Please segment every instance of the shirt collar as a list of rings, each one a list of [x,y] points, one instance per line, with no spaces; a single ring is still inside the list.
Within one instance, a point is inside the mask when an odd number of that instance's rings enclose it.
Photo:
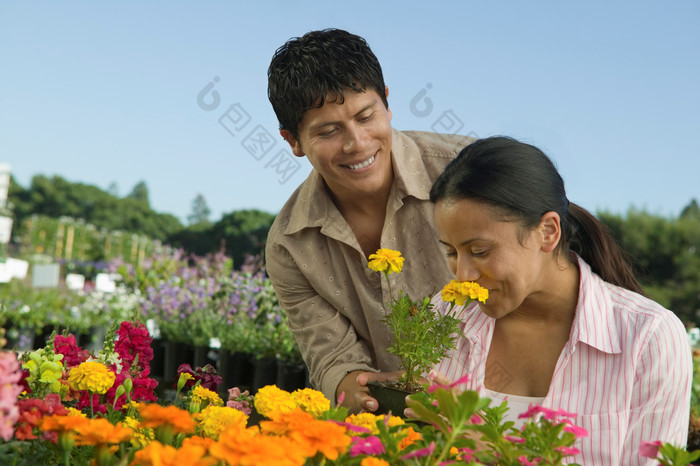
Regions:
[[[330,196],[325,182],[318,172],[314,168],[296,192],[296,200],[290,214],[290,220],[283,232],[285,234],[293,234],[305,228],[319,227],[332,228],[333,220],[338,218],[340,214]],[[428,200],[432,183],[426,171],[421,154],[415,142],[404,134],[392,128],[392,163],[394,171],[394,179],[392,193],[401,200],[410,195],[420,200]]]
[[[581,258],[577,256],[580,273],[580,280],[578,301],[570,338],[570,342],[574,345],[580,341],[606,353],[613,354],[621,353],[621,344],[614,313],[614,307],[603,280],[591,270],[590,266]]]

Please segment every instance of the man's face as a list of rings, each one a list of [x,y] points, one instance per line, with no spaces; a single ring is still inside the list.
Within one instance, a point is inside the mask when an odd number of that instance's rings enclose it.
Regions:
[[[299,157],[306,156],[314,168],[319,172],[334,195],[341,200],[350,199],[354,197],[371,195],[389,190],[393,179],[391,156],[392,137],[390,124],[392,116],[391,111],[385,107],[380,96],[373,89],[359,93],[347,88],[344,93],[344,100],[342,104],[336,103],[335,95],[328,95],[323,107],[310,109],[305,112],[298,129],[299,139],[293,137],[290,132],[282,129],[281,134],[289,143],[295,155]]]

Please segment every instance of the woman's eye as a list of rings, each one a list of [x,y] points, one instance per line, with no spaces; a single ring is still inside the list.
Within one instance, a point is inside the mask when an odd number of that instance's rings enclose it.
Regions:
[[[473,257],[480,257],[485,256],[488,252],[488,250],[473,250],[472,249],[471,254]]]
[[[453,251],[449,251],[445,253],[448,258],[452,258],[457,256],[457,253]]]

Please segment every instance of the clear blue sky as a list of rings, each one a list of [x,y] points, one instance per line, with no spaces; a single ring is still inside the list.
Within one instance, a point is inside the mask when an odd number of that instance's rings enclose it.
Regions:
[[[18,182],[26,188],[35,174],[55,175],[107,189],[114,182],[124,196],[141,180],[147,182],[152,208],[186,219],[195,196],[201,192],[212,211],[212,221],[233,210],[255,208],[276,213],[311,168],[303,158],[295,173],[289,160],[275,158],[284,147],[266,92],[266,70],[274,50],[288,39],[316,28],[341,27],[366,38],[381,62],[390,91],[389,102],[395,128],[426,130],[448,124],[479,136],[506,134],[539,145],[555,160],[565,180],[570,199],[595,212],[601,210],[624,214],[631,206],[661,215],[676,215],[693,198],[700,198],[700,6],[698,0],[613,2],[497,1],[411,1],[393,2],[273,1],[147,2],[125,1],[0,1],[0,163],[9,163]],[[249,153],[243,144],[249,132],[271,134],[276,144],[266,153]],[[220,105],[208,112],[197,105],[197,95],[214,77]],[[275,171],[274,160],[283,160],[289,170]],[[218,120],[227,115],[228,131]]]

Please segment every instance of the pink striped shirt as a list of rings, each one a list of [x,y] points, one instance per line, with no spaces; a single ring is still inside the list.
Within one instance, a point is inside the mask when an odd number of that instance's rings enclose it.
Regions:
[[[541,406],[578,414],[574,423],[586,429],[590,436],[576,440],[581,453],[570,460],[586,465],[653,465],[658,463],[638,455],[641,442],[659,440],[685,446],[688,432],[692,375],[692,357],[684,327],[675,314],[656,303],[635,293],[603,281],[583,260],[579,258],[580,280],[578,303],[569,339],[558,359],[547,396]],[[495,320],[480,312],[477,304],[473,303],[464,310],[463,335],[457,340],[456,347],[435,369],[453,381],[469,373],[469,381],[463,388],[479,391],[483,395],[486,361],[494,328]],[[448,307],[437,294],[432,302],[444,312]]]

